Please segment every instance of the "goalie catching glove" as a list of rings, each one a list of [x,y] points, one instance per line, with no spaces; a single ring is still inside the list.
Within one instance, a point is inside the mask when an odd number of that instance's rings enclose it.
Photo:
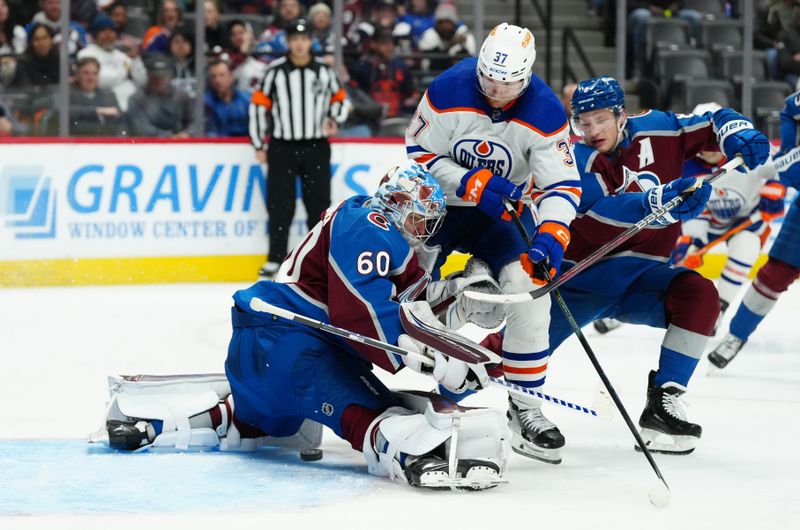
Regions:
[[[411,369],[419,373],[431,376],[437,382],[452,392],[459,394],[484,388],[488,382],[488,375],[484,366],[479,364],[471,365],[448,356],[418,341],[406,334],[398,336],[398,346],[431,359],[432,365],[426,364],[416,357],[409,356],[404,358],[404,363]]]

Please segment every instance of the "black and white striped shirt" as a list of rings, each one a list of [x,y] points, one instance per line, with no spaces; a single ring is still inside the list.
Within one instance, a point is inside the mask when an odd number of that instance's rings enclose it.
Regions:
[[[331,117],[340,125],[344,122],[349,111],[349,103],[335,73],[334,69],[318,59],[314,59],[304,67],[298,67],[285,57],[271,63],[265,75],[260,88],[253,93],[249,109],[249,131],[252,144],[258,149],[264,148],[264,139],[272,126],[271,134],[273,138],[284,140],[307,140],[324,138],[323,123],[326,117]]]

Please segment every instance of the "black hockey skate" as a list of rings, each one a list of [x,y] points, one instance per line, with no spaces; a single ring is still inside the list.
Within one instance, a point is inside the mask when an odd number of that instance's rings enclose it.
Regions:
[[[708,354],[708,358],[711,364],[720,369],[725,368],[747,342],[729,333],[725,338],[713,351]]]
[[[559,464],[561,460],[561,449],[565,444],[565,439],[556,425],[544,416],[539,406],[524,409],[517,405],[510,397],[507,415],[512,433],[512,449],[518,454],[552,464]]]
[[[411,486],[432,489],[449,489],[453,487],[466,490],[481,490],[495,487],[500,481],[500,470],[498,465],[490,461],[474,459],[465,459],[457,460],[455,477],[451,478],[449,472],[449,462],[438,456],[429,454],[414,460],[405,466],[404,473]]]
[[[642,429],[641,434],[645,444],[651,452],[657,453],[683,455],[691,453],[695,448],[697,441],[702,435],[702,427],[687,421],[680,398],[685,393],[685,389],[675,383],[666,383],[660,387],[654,387],[656,371],[650,371],[648,382],[647,404],[639,420],[639,424]],[[637,444],[636,449],[640,450]]]
[[[593,326],[595,330],[601,334],[605,334],[609,332],[622,326],[623,322],[617,320],[612,318],[601,318],[593,322]]]
[[[153,442],[156,436],[155,430],[151,424],[145,421],[131,421],[107,420],[106,425],[109,441],[109,446],[117,450],[132,451],[140,449],[149,445]]]

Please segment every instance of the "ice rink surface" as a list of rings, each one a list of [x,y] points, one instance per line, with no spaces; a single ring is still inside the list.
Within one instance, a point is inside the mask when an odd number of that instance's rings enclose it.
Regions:
[[[512,455],[506,484],[486,492],[425,492],[368,475],[362,456],[326,430],[323,460],[306,464],[293,451],[278,450],[249,455],[210,453],[156,454],[118,454],[85,442],[86,436],[101,425],[106,397],[106,376],[114,374],[177,374],[222,372],[229,335],[229,310],[232,293],[244,284],[202,284],[0,290],[0,387],[3,399],[0,426],[0,529],[27,528],[324,529],[335,528],[548,529],[797,529],[800,523],[800,288],[794,285],[760,327],[742,353],[726,370],[707,377],[707,360],[701,361],[687,393],[689,419],[703,425],[703,438],[692,456],[655,456],[672,490],[672,502],[664,509],[653,508],[646,494],[656,478],[643,456],[633,451],[633,439],[619,415],[608,423],[551,404],[545,413],[559,425],[567,440],[562,465],[552,466]],[[648,370],[655,368],[662,331],[628,325],[603,337],[588,329],[587,336],[635,422],[643,408]],[[598,379],[578,342],[571,338],[552,357],[546,391],[569,401],[590,405]],[[427,378],[403,373],[385,380],[391,387],[431,389]],[[467,404],[505,407],[505,395],[493,389],[470,398]]]

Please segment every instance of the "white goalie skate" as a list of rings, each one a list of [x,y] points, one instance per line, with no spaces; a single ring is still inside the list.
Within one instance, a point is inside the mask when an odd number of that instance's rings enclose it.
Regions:
[[[370,473],[404,481],[413,486],[432,489],[454,489],[481,490],[491,488],[506,481],[502,479],[506,464],[507,430],[499,410],[464,408],[438,395],[419,392],[401,392],[404,407],[391,407],[373,421],[366,433],[363,449]]]

